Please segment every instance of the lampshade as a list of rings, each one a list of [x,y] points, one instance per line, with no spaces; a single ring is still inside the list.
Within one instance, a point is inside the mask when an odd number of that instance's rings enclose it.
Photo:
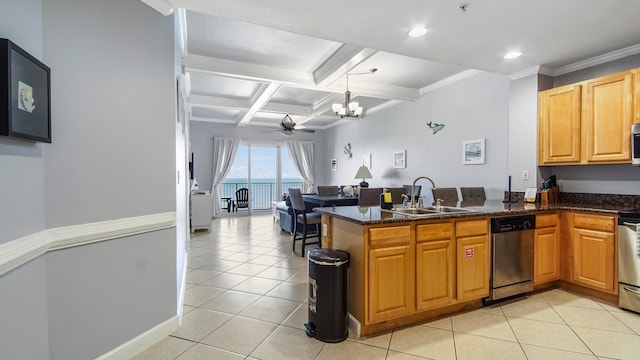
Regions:
[[[368,179],[372,178],[372,174],[371,173],[367,167],[363,165],[364,166],[359,167],[359,168],[354,178],[358,179],[360,178],[364,179]]]

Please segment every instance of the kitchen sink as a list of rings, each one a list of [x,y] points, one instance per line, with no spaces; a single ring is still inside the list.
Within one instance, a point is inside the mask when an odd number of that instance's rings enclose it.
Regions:
[[[461,208],[452,207],[444,206],[440,206],[438,211],[437,206],[428,206],[430,207],[421,208],[419,209],[424,209],[435,212],[442,213],[448,213],[465,212],[469,212],[472,210]]]
[[[462,208],[458,208],[446,206],[428,206],[430,207],[408,208],[395,208],[387,210],[382,208],[381,211],[404,215],[408,216],[419,217],[426,217],[440,214],[451,213],[458,213],[471,212],[472,210]]]

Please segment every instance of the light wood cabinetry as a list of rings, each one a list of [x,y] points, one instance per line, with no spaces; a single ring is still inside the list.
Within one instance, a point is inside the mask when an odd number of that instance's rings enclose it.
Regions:
[[[630,127],[637,117],[634,113],[634,71],[630,70],[574,84],[539,92],[539,115],[538,134],[539,148],[538,161],[539,165],[626,163],[630,162]]]
[[[572,243],[573,257],[573,282],[599,290],[614,294],[617,294],[617,278],[615,254],[616,223],[614,216],[599,215],[584,213],[574,213],[573,218]]]
[[[416,230],[416,304],[417,310],[424,310],[452,304],[454,297],[455,250],[453,232],[453,226],[451,222],[417,225]]]
[[[455,223],[456,241],[457,246],[456,257],[457,279],[457,301],[464,301],[482,298],[489,295],[489,249],[488,222],[486,218],[477,220],[459,221]]]
[[[560,241],[558,225],[558,213],[550,213],[548,214],[540,214],[536,216],[536,228],[534,232],[534,285],[538,285],[544,283],[560,279]]]
[[[370,322],[379,322],[410,314],[415,311],[414,300],[415,282],[414,249],[410,225],[388,227],[369,229],[369,242],[368,259],[369,267],[368,294],[369,304],[368,318]]]
[[[538,130],[539,152],[539,165],[579,163],[581,158],[581,103],[582,85],[568,85],[544,91],[539,93],[539,119]]]
[[[583,123],[586,128],[586,161],[590,163],[605,163],[630,162],[630,134],[633,115],[633,75],[631,71],[627,71],[595,79],[587,82],[584,88],[585,97],[583,103]]]

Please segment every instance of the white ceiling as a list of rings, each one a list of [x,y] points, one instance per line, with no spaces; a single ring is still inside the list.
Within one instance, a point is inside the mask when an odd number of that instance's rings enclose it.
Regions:
[[[349,88],[355,101],[365,108],[365,115],[402,101],[412,101],[439,85],[473,74],[479,70],[508,75],[541,73],[555,75],[640,52],[640,0],[479,0],[461,1],[439,0],[363,0],[341,1],[274,0],[270,1],[242,0],[141,0],[164,14],[176,11],[179,15],[184,43],[183,64],[190,77],[191,93],[186,100],[191,120],[275,127],[287,112],[297,123],[313,129],[323,129],[351,120],[338,118],[331,110],[331,103],[344,101],[345,74],[366,72],[373,67],[379,70],[374,74],[349,76]],[[406,35],[411,26],[424,25],[429,32],[421,38],[411,38]],[[505,60],[503,54],[517,49],[524,54],[517,59]],[[464,12],[459,6],[464,3],[469,4]]]

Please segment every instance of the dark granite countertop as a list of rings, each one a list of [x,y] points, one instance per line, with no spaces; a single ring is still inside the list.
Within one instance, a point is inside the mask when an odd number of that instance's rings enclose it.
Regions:
[[[326,207],[314,208],[314,210],[324,214],[348,221],[364,225],[369,224],[380,224],[426,220],[431,220],[459,218],[478,216],[502,216],[526,213],[534,213],[543,211],[562,210],[585,211],[617,214],[620,208],[612,206],[587,204],[563,203],[544,204],[538,203],[525,203],[521,202],[513,203],[504,203],[499,200],[486,200],[488,201],[471,203],[467,202],[458,202],[454,204],[444,204],[448,206],[458,207],[470,210],[469,212],[455,213],[440,213],[432,214],[426,217],[416,217],[385,211],[378,206],[369,207],[351,206]],[[401,205],[396,205],[396,207],[401,207]]]

